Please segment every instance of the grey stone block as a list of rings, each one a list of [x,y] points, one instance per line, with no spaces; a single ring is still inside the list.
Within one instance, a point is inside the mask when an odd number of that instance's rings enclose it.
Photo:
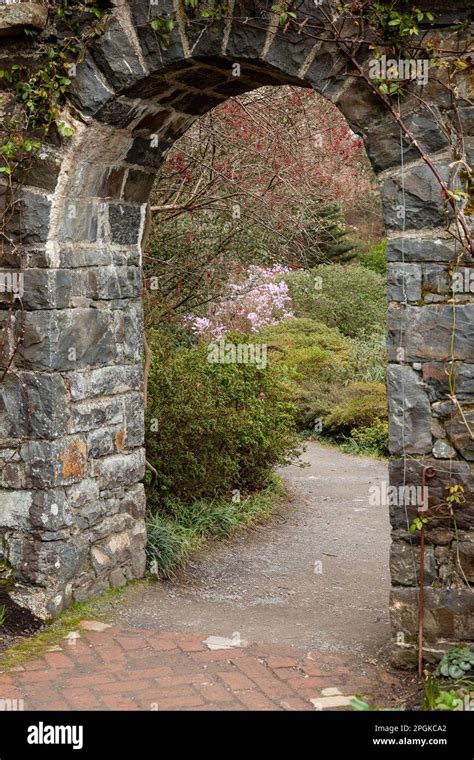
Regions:
[[[140,390],[143,384],[143,370],[141,365],[112,366],[71,373],[67,376],[72,400],[77,401],[103,395],[107,396]]]
[[[401,459],[392,459],[389,464],[390,483],[396,486],[406,485],[413,487],[421,487],[423,466],[430,466],[435,470],[436,476],[428,482],[428,505],[433,507],[445,502],[447,492],[446,487],[451,484],[460,484],[464,490],[465,503],[460,507],[456,509],[456,520],[459,530],[474,530],[474,488],[473,465],[463,460],[453,460],[449,462],[449,467],[429,455],[420,461],[407,457],[405,462]],[[398,507],[390,508],[390,517],[393,530],[402,530],[407,537],[407,530],[405,510]],[[424,530],[429,538],[439,532],[439,525],[432,520]],[[417,511],[409,506],[408,511],[409,520],[416,516]]]
[[[124,404],[122,399],[109,399],[105,400],[83,401],[71,405],[71,412],[70,433],[85,432],[98,429],[105,425],[118,425],[124,421]]]
[[[51,199],[46,194],[32,192],[26,189],[22,189],[17,196],[14,212],[8,223],[7,232],[24,245],[32,245],[45,242],[48,236],[50,215],[51,211]]]
[[[452,262],[456,257],[456,252],[454,240],[449,239],[429,238],[406,236],[407,237],[389,238],[387,245],[387,260],[390,262],[422,262],[426,261],[441,262]]]
[[[131,145],[126,157],[128,163],[148,168],[159,169],[163,162],[163,158],[165,151],[169,148],[171,144],[168,140],[162,139],[155,146],[150,135],[150,138],[136,137]]]
[[[422,283],[424,298],[428,292],[444,295],[450,293],[450,279],[447,265],[443,265],[431,263],[422,264]]]
[[[112,241],[121,245],[135,245],[139,242],[142,220],[143,211],[141,206],[134,206],[122,204],[109,204],[109,218]]]
[[[420,573],[420,548],[404,542],[392,542],[390,552],[390,571],[392,584],[396,586],[407,586],[409,587],[418,586]],[[425,585],[431,585],[437,578],[436,564],[433,546],[429,546],[425,548],[424,563],[424,579]]]
[[[381,124],[370,128],[368,145],[368,154],[374,169],[377,173],[399,164],[401,155],[400,140],[400,127],[392,120],[386,120]],[[430,156],[446,147],[448,143],[446,137],[430,112],[425,110],[403,116],[404,122],[416,139],[422,150]],[[406,164],[420,156],[416,148],[404,136],[403,143],[403,159]],[[438,119],[442,120],[441,114],[435,106],[432,110]]]
[[[124,448],[125,430],[124,426],[114,425],[116,426],[103,425],[98,429],[92,430],[87,437],[87,441],[88,455],[90,459],[96,459],[117,453]]]
[[[55,489],[53,490],[42,490],[33,492],[33,502],[30,511],[30,517],[32,528],[42,531],[57,531],[66,529],[70,527],[74,524],[74,519],[64,489]]]
[[[382,202],[386,227],[390,229],[403,229],[403,208],[404,210],[406,228],[422,228],[443,225],[445,220],[444,209],[439,185],[431,169],[424,164],[419,164],[406,169],[404,175],[405,200],[402,191],[402,181],[399,174],[385,178],[382,185]],[[437,166],[441,175],[446,181],[448,174],[447,166]]]
[[[105,365],[113,363],[117,355],[117,341],[115,333],[115,319],[112,313],[94,309],[83,309],[78,308],[58,311],[51,310],[26,313],[25,322],[24,339],[18,350],[16,363],[20,367],[38,370],[69,370],[98,365]]]
[[[16,530],[24,530],[30,527],[29,519],[30,509],[33,502],[33,492],[24,490],[18,491],[8,491],[0,490],[0,528],[10,528]]]
[[[430,451],[432,446],[430,411],[430,404],[424,385],[415,371],[405,365],[389,365],[387,378],[389,399],[390,427],[390,452],[395,453],[406,452],[421,453]]]
[[[456,456],[456,450],[445,441],[439,439],[435,443],[433,447],[432,452],[433,456],[437,459],[450,459]]]
[[[0,385],[0,432],[3,437],[21,438],[29,435],[40,438],[50,438],[64,434],[66,430],[68,414],[65,385],[60,375],[48,375],[25,372],[14,373],[10,371]]]
[[[5,4],[0,7],[0,37],[14,36],[21,33],[26,29],[42,30],[46,26],[48,17],[48,12],[46,7],[38,3],[29,2],[25,3],[16,2],[12,4]]]
[[[427,641],[435,641],[441,639],[448,639],[459,641],[471,639],[474,628],[474,596],[469,589],[436,589],[427,587],[425,591],[425,614],[424,623],[425,637]],[[418,626],[418,589],[408,589],[398,588],[391,591],[390,607],[393,629],[417,636]]]
[[[454,359],[471,362],[473,358],[474,334],[474,304],[459,305],[456,309],[456,325],[453,321],[453,310],[451,304],[433,304],[421,307],[400,305],[391,303],[388,310],[389,350],[389,361],[401,360],[397,355],[400,345],[404,351],[404,361],[408,362],[430,360],[438,361],[440,357],[451,357],[451,338],[454,330]]]
[[[83,201],[79,199],[71,198],[65,202],[64,212],[62,216],[58,237],[59,241],[86,241],[93,242],[97,240],[100,208],[97,203]],[[104,203],[104,213],[106,207]]]
[[[445,423],[445,428],[449,439],[454,447],[460,452],[461,456],[469,461],[474,461],[474,441],[471,433],[474,428],[474,408],[463,408],[463,417],[457,409],[456,413],[448,418]]]
[[[249,17],[249,10],[247,4],[242,0],[236,0],[234,8],[234,12],[235,20],[233,21],[226,50],[227,55],[242,59],[258,59],[263,49],[266,37],[266,31],[269,25],[270,18],[268,14],[271,8],[261,9],[267,11],[266,14],[254,12],[252,22],[247,24],[242,24],[238,19]]]
[[[78,575],[85,562],[87,554],[86,550],[71,538],[68,542],[62,541],[45,542],[35,541],[32,537],[24,540],[14,538],[10,543],[9,550],[9,560],[18,577],[31,583],[48,588],[59,588]]]
[[[144,71],[134,47],[130,41],[129,37],[117,19],[112,19],[104,34],[100,35],[92,49],[92,55],[99,68],[112,88],[116,91],[129,87],[145,75]]]
[[[104,245],[97,245],[86,247],[85,244],[75,243],[77,244],[70,243],[68,247],[66,243],[59,251],[59,266],[63,268],[70,268],[97,267],[108,266],[112,264],[113,258],[112,252],[108,246]],[[80,276],[84,276],[81,271]]]
[[[26,480],[28,485],[34,488],[52,488],[77,482],[83,479],[87,473],[87,450],[84,438],[76,435],[72,437],[46,442],[31,441],[21,446],[21,456],[25,463]]]
[[[124,397],[125,425],[126,434],[125,441],[127,448],[132,448],[143,445],[144,441],[144,401],[142,393],[138,394],[130,394]]]
[[[119,454],[91,461],[91,473],[93,478],[98,478],[101,488],[128,485],[142,480],[144,475],[145,465],[145,454],[143,449],[139,449],[130,454]]]
[[[68,97],[78,110],[85,115],[94,116],[104,104],[113,97],[113,91],[104,82],[95,63],[90,55],[86,55],[85,59],[77,67],[76,74],[69,89]]]
[[[142,276],[141,269],[137,267],[125,266],[112,266],[110,267],[92,268],[87,271],[85,292],[90,298],[101,300],[107,300],[129,298],[139,298],[142,290]]]
[[[390,263],[387,267],[388,287],[388,300],[400,302],[409,301],[418,301],[421,297],[421,277],[422,271],[420,266],[416,264],[404,264],[398,263],[394,264]]]

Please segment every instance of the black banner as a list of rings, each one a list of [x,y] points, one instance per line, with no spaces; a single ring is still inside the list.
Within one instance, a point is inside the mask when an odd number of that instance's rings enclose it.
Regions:
[[[336,758],[341,752],[360,753],[373,757],[402,757],[433,758],[454,757],[458,760],[473,759],[473,713],[465,711],[455,712],[300,712],[54,712],[19,712],[0,712],[0,760],[14,760],[25,757],[94,757],[105,751],[108,759],[127,758],[138,754],[157,756],[185,751],[223,756],[237,752],[276,751],[282,754],[290,741],[293,746],[292,755],[308,754],[319,755],[322,748],[333,750]]]

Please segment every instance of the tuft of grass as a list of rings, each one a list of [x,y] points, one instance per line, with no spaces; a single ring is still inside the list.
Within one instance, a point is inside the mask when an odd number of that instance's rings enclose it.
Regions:
[[[172,520],[158,514],[147,517],[147,555],[153,569],[164,578],[172,578],[179,569],[183,567],[193,548],[197,548],[196,544],[190,531],[177,524]]]
[[[345,437],[340,444],[340,448],[347,453],[353,453],[383,459],[387,459],[389,453],[388,446],[388,424],[386,421],[376,420],[373,425],[365,427],[352,429],[350,437]]]
[[[7,609],[5,605],[0,605],[0,626],[4,624],[7,614]]]
[[[147,520],[148,543],[147,548],[148,561],[154,572],[165,578],[174,577],[185,565],[191,553],[201,548],[211,539],[227,540],[238,530],[252,527],[270,517],[275,510],[278,498],[283,496],[285,492],[281,479],[274,475],[266,488],[261,491],[241,498],[239,502],[220,498],[211,501],[202,499],[187,505],[175,500],[167,502],[165,514],[161,511],[148,515]]]

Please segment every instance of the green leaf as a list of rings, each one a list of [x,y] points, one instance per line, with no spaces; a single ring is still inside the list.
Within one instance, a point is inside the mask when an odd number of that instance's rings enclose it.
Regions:
[[[58,131],[62,136],[67,137],[71,137],[74,133],[74,129],[68,126],[62,122],[58,123],[57,122],[57,127]]]
[[[357,697],[353,697],[350,701],[350,705],[356,710],[361,711],[370,711],[371,709],[370,705],[366,702],[362,700]]]

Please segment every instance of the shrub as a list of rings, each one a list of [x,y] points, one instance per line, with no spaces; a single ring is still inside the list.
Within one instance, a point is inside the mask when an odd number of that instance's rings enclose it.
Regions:
[[[324,324],[311,319],[294,318],[282,322],[275,326],[262,330],[259,334],[259,339],[268,343],[270,355],[274,361],[279,361],[284,364],[291,379],[299,382],[316,377],[322,380],[334,380],[337,374],[342,378],[347,361],[348,349],[347,342],[337,329],[329,328]]]
[[[267,325],[273,325],[292,316],[291,303],[287,284],[280,276],[285,273],[289,273],[289,269],[279,266],[268,268],[253,266],[248,269],[240,282],[228,284],[229,296],[210,305],[205,316],[191,316],[187,318],[187,323],[196,334],[207,339],[222,338],[227,332],[246,333],[255,333]]]
[[[313,266],[329,259],[340,262],[346,262],[356,257],[357,253],[355,249],[354,241],[348,240],[347,235],[346,225],[340,203],[335,202],[325,205],[319,209],[316,219],[316,224],[319,229],[316,236],[317,244],[310,247],[307,256],[308,265]]]
[[[372,454],[378,456],[388,456],[388,422],[377,419],[372,425],[364,428],[355,428],[351,431],[350,438],[345,441],[341,444],[341,448],[349,453],[366,454]]]
[[[385,383],[386,379],[387,350],[386,343],[386,334],[376,332],[361,338],[348,338],[348,361],[351,368],[351,378],[353,381],[378,382]]]
[[[308,379],[298,385],[296,397],[296,401],[297,409],[296,422],[298,430],[304,432],[318,432],[318,428],[323,425],[325,420],[335,406],[344,400],[344,386],[337,383],[333,383]]]
[[[385,380],[385,337],[377,333],[365,340],[361,338],[345,338],[338,330],[311,319],[295,318],[260,332],[259,339],[268,343],[271,361],[281,363],[294,387],[294,397],[297,408],[296,420],[297,428],[303,431],[312,430],[319,419],[322,423],[324,430],[334,436],[349,434],[352,428],[371,424],[377,419],[383,420],[387,418]]]
[[[165,508],[170,497],[188,505],[201,499],[229,495],[236,489],[246,492],[265,486],[275,466],[289,461],[297,452],[297,440],[294,428],[295,406],[290,402],[291,388],[274,362],[261,369],[255,364],[210,363],[207,344],[190,347],[176,346],[172,338],[164,331],[151,331],[148,339],[153,355],[149,376],[146,434],[147,459],[157,471],[156,482],[148,500],[152,509]],[[239,343],[249,342],[248,338],[240,336],[234,340]]]
[[[297,408],[296,423],[298,430],[308,430],[313,428],[316,419],[324,418],[343,397],[343,383],[349,370],[348,359],[348,343],[338,330],[311,319],[294,318],[262,331],[258,338],[268,343],[271,361],[281,363],[294,388],[294,398]]]
[[[285,280],[288,284],[295,315],[320,321],[330,327],[338,328],[343,335],[351,337],[360,337],[373,332],[385,332],[387,307],[386,300],[386,288],[384,278],[379,274],[357,264],[327,264],[315,267],[310,270],[299,270],[284,276]]]
[[[386,276],[387,266],[386,256],[387,240],[385,239],[370,248],[369,251],[362,252],[358,254],[359,262],[365,267],[385,277]]]
[[[387,408],[386,387],[381,383],[371,382],[373,383],[355,382],[345,387],[345,399],[334,407],[325,420],[325,428],[333,433],[342,434],[349,434],[353,428],[369,427],[377,420],[387,420]]]

